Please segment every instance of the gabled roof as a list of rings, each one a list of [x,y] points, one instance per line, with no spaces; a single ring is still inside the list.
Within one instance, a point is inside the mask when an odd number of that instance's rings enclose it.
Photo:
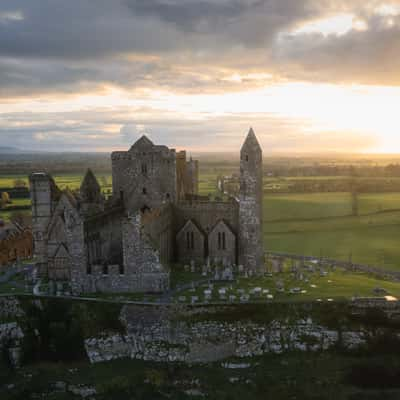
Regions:
[[[62,242],[58,247],[54,254],[53,258],[70,258],[70,255],[67,250],[64,244]]]
[[[74,194],[70,189],[66,188],[61,194],[60,199],[64,197],[68,200],[72,207],[75,208],[77,207],[77,200]]]
[[[206,235],[204,231],[201,228],[193,219],[190,219],[186,221],[186,222],[183,226],[178,232],[177,236],[178,236],[184,231],[191,226],[195,229],[202,235],[205,237]]]
[[[54,210],[48,225],[47,228],[47,232],[50,233],[55,225],[60,218],[64,224],[64,212],[65,208],[69,208],[70,210],[74,210],[76,216],[79,216],[77,209],[77,201],[73,193],[69,189],[65,189],[62,193],[60,198]]]
[[[148,148],[154,146],[153,142],[145,135],[144,135],[136,141],[132,146],[130,150],[139,150]]]
[[[235,235],[235,233],[230,225],[226,220],[222,219],[221,219],[216,222],[216,223],[211,229],[209,234],[212,234],[214,230],[218,228],[218,226],[222,224],[234,235]]]

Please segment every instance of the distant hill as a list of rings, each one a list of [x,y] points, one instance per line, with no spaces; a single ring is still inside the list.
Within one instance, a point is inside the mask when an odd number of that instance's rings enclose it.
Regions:
[[[12,147],[8,147],[0,146],[0,154],[6,154],[21,153],[21,150],[17,149],[19,148]]]

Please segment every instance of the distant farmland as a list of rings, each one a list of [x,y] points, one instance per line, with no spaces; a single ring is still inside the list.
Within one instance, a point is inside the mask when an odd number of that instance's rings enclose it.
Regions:
[[[265,248],[271,251],[329,257],[344,260],[351,258],[354,262],[384,266],[389,269],[400,269],[400,193],[364,193],[358,195],[358,216],[352,216],[352,201],[351,194],[347,192],[334,192],[330,193],[264,193],[264,230]],[[214,166],[212,170],[204,167],[200,176],[200,194],[217,194],[216,183],[219,169]],[[58,185],[62,188],[68,187],[72,190],[79,188],[83,176],[76,174],[59,174],[54,177]],[[112,181],[111,174],[97,173],[98,180],[105,192],[111,190]],[[27,176],[0,176],[0,187],[11,187],[15,179],[23,179],[28,182]],[[12,213],[6,210],[0,212],[0,218],[9,219]],[[14,205],[29,204],[23,200],[14,200]]]

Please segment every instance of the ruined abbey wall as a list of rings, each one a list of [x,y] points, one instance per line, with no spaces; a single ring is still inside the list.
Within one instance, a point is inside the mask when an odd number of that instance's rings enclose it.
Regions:
[[[234,199],[225,202],[221,201],[192,201],[194,202],[187,201],[178,203],[175,207],[175,217],[177,230],[179,231],[183,226],[187,220],[192,219],[206,232],[210,232],[215,225],[220,220],[224,220],[228,222],[235,232],[237,232],[239,227],[238,214],[238,202]]]
[[[140,209],[147,209],[158,208],[167,202],[174,202],[177,200],[176,179],[176,163],[175,150],[171,150],[164,146],[156,146],[143,140],[143,142],[138,141],[128,152],[114,152],[112,155],[113,195],[122,197],[126,209],[133,212]]]
[[[160,208],[149,211],[142,215],[142,222],[146,233],[159,251],[160,260],[163,264],[167,265],[174,260],[174,246],[175,242],[174,231],[174,221],[173,208],[171,204],[167,204]]]
[[[238,219],[238,202],[233,198],[226,202],[218,201],[188,201],[178,203],[175,207],[175,220],[178,256],[179,261],[188,263],[193,259],[197,264],[206,262],[206,258],[210,257],[211,261],[219,262],[223,260],[232,264],[236,264],[237,252],[237,237],[239,228]],[[186,241],[186,237],[182,229],[189,220],[193,221],[199,229],[192,229],[196,244],[193,249],[188,248]],[[227,223],[233,232],[225,231],[225,245],[222,249],[222,239],[218,245],[218,233],[212,233],[213,228],[221,221]]]

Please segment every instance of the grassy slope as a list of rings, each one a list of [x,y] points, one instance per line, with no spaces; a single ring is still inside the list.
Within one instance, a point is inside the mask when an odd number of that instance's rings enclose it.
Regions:
[[[274,301],[298,301],[322,299],[335,299],[337,300],[350,299],[355,295],[363,297],[371,297],[375,296],[374,289],[379,287],[385,289],[389,295],[400,298],[400,283],[378,279],[369,275],[358,273],[351,273],[338,269],[339,270],[329,272],[328,276],[322,277],[317,271],[313,274],[305,273],[309,280],[309,282],[295,280],[291,273],[285,272],[272,277],[256,278],[240,278],[238,282],[231,284],[223,283],[214,285],[212,301],[219,301],[218,289],[224,286],[227,290],[227,296],[236,294],[238,302],[240,296],[237,292],[237,289],[244,289],[248,291],[253,288],[258,287],[269,290],[274,297]],[[175,300],[180,296],[187,296],[186,301],[190,301],[191,296],[199,296],[201,302],[204,296],[204,291],[207,285],[204,286],[196,288],[195,291],[187,290],[176,295]],[[276,287],[276,281],[282,281],[286,292],[282,293],[277,292]],[[296,287],[306,291],[306,293],[296,294],[290,294],[289,290]],[[266,302],[266,296],[252,297],[251,301],[257,301]],[[192,280],[197,280],[195,275]]]
[[[190,395],[184,392],[192,388],[198,388],[209,398],[220,400],[266,399],[272,398],[277,400],[284,399],[340,400],[349,399],[359,400],[398,399],[400,391],[397,384],[394,389],[382,387],[376,390],[353,386],[345,381],[351,369],[372,365],[389,365],[393,371],[399,371],[399,362],[394,355],[374,355],[364,356],[335,354],[327,352],[322,354],[292,353],[277,356],[273,355],[262,356],[251,362],[251,368],[234,370],[223,368],[221,363],[202,365],[187,365],[144,362],[131,360],[119,360],[91,365],[86,362],[75,362],[67,363],[45,362],[24,366],[19,374],[0,376],[0,395],[3,400],[27,399],[40,397],[40,393],[51,392],[45,398],[54,399],[77,399],[74,395],[51,391],[53,384],[58,381],[74,384],[93,385],[98,391],[97,399],[199,399],[204,397]],[[15,387],[10,390],[6,390],[6,384],[14,383]],[[238,381],[232,384],[229,378],[234,378]],[[244,360],[235,362],[248,362]]]

